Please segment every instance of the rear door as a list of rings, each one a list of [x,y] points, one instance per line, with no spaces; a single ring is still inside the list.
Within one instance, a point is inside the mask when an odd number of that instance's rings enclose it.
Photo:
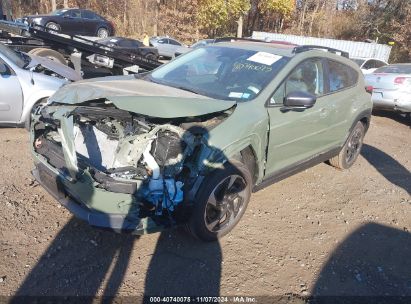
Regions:
[[[0,88],[4,88],[0,90],[0,123],[14,123],[19,121],[22,113],[23,103],[23,95],[19,80],[14,70],[0,58],[0,63],[6,67],[6,71],[0,74]]]
[[[69,10],[64,14],[60,24],[63,32],[66,33],[74,35],[82,35],[86,32],[84,32],[84,27],[80,11],[79,9],[71,9],[73,10]]]
[[[82,10],[81,13],[82,20],[84,28],[84,34],[88,36],[95,36],[97,35],[98,27],[100,23],[101,22],[93,12],[86,10]]]

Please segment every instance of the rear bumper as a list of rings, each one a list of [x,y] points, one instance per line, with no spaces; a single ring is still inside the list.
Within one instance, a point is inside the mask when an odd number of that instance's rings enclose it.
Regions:
[[[128,214],[115,214],[99,212],[91,209],[74,197],[76,195],[72,192],[75,188],[68,186],[70,182],[64,179],[64,177],[57,174],[46,165],[40,162],[36,166],[32,171],[34,177],[56,200],[76,217],[87,222],[90,226],[114,231],[118,233],[130,233],[138,235],[157,232],[162,230],[168,227],[158,225],[150,218],[139,218],[134,215]],[[95,191],[99,191],[97,187]]]
[[[374,91],[372,95],[373,108],[376,109],[395,111],[406,112],[411,112],[411,98],[407,99],[407,95],[399,94],[388,94],[384,92],[376,92]]]

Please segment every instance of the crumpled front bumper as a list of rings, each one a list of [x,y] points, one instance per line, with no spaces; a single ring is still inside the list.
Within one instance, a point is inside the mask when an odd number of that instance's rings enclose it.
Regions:
[[[63,206],[79,219],[86,221],[90,225],[95,227],[114,231],[120,233],[130,233],[138,235],[157,232],[162,230],[167,227],[156,224],[151,218],[138,218],[134,212],[129,214],[117,214],[97,211],[87,207],[81,198],[81,191],[78,191],[79,188],[85,188],[91,189],[89,183],[85,184],[81,181],[72,182],[66,179],[63,175],[57,174],[44,163],[38,162],[32,173],[36,180]],[[120,195],[117,193],[113,193],[93,187],[92,195],[96,196],[96,200],[101,195],[107,194]],[[117,204],[114,200],[111,204]]]

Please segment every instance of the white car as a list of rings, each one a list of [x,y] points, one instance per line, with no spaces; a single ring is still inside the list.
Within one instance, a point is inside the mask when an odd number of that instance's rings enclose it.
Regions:
[[[5,45],[0,44],[0,126],[27,126],[32,108],[36,105],[43,103],[63,85],[70,81],[80,80],[81,76],[74,70],[60,63],[45,58],[14,51]]]
[[[377,69],[386,65],[388,65],[388,63],[384,61],[379,59],[369,58],[350,58],[359,65],[362,72],[365,75],[372,73]]]

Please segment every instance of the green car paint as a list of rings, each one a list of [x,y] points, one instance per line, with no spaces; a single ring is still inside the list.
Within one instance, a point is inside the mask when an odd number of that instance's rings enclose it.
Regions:
[[[57,170],[41,155],[33,147],[32,152],[36,164],[41,163],[56,174],[72,197],[91,211],[101,214],[114,214],[144,222],[134,233],[141,234],[161,229],[150,218],[140,219],[135,215],[139,212],[138,201],[142,198],[133,194],[117,193],[101,189],[88,170],[79,170],[74,146],[73,117],[69,114],[78,106],[87,106],[88,102],[104,99],[106,104],[112,104],[118,109],[145,116],[164,119],[192,117],[214,114],[230,111],[225,117],[210,129],[196,165],[200,176],[204,175],[228,160],[234,158],[247,148],[253,152],[256,169],[255,187],[268,178],[296,165],[303,163],[321,154],[341,149],[346,141],[351,129],[359,119],[365,119],[369,122],[372,105],[370,97],[365,91],[362,75],[357,66],[348,59],[330,53],[317,50],[310,50],[296,54],[290,49],[275,48],[258,43],[227,43],[221,45],[231,48],[243,48],[263,52],[271,52],[280,56],[288,57],[289,61],[252,100],[218,100],[164,85],[138,79],[133,76],[121,77],[109,77],[101,79],[78,82],[64,87],[50,98],[49,104],[45,109],[49,115],[60,122],[59,133],[62,140],[62,147],[68,174],[63,174]],[[317,96],[315,106],[303,109],[291,109],[274,100],[274,96],[290,74],[307,60],[318,60],[324,64],[326,59],[341,63],[357,73],[358,80],[353,85],[331,93],[329,88]],[[32,143],[36,140],[35,124],[40,121],[41,113],[33,116],[31,135]],[[138,186],[143,182],[137,180]]]

